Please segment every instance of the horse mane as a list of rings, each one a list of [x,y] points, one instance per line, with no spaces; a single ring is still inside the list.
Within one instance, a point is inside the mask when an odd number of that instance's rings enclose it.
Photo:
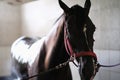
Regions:
[[[63,12],[56,20],[53,25],[55,25],[65,14]]]
[[[59,15],[61,16],[55,21],[54,26],[51,31],[50,31],[46,37],[45,43],[46,47],[46,54],[45,63],[45,67],[48,68],[49,62],[51,56],[55,46],[56,46],[57,42],[59,39],[59,37],[63,29],[63,25],[65,20],[64,14],[61,14],[63,15]]]

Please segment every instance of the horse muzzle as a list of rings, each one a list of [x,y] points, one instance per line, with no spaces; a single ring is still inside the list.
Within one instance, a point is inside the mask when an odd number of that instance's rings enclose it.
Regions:
[[[79,58],[79,62],[77,63],[79,63],[78,67],[81,80],[93,80],[93,79],[98,71],[99,67],[98,63],[96,61],[93,57],[89,56],[83,56],[85,57],[81,57]]]

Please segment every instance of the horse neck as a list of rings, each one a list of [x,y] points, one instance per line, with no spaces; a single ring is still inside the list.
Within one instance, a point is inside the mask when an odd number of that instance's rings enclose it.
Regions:
[[[54,53],[53,53],[53,50],[55,50],[55,47],[59,47],[57,46],[59,44],[62,46],[64,45],[64,36],[63,35],[64,35],[64,29],[63,29],[65,27],[63,25],[64,24],[64,18],[62,18],[56,23],[56,25],[55,24],[51,31],[49,33],[47,36],[45,41],[45,45],[46,45],[46,52],[47,54],[46,54],[46,58],[45,58],[45,67],[48,68],[49,63],[50,64],[50,58],[51,58],[51,56],[53,56]],[[58,54],[60,54],[57,52]],[[55,52],[55,51],[54,51]]]
[[[63,27],[63,22],[64,24],[63,20],[61,20],[57,22],[52,29],[48,34],[46,37],[45,43],[47,51],[50,52],[51,52],[51,48],[52,50],[55,45],[56,45],[61,33],[62,33]]]

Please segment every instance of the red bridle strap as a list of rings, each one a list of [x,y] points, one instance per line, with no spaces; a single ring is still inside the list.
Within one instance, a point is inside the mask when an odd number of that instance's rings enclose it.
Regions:
[[[74,52],[70,43],[68,37],[66,30],[66,28],[64,28],[64,42],[67,53],[71,56],[77,57],[86,56],[91,56],[97,59],[97,58],[96,54],[92,51],[87,51],[76,53]]]

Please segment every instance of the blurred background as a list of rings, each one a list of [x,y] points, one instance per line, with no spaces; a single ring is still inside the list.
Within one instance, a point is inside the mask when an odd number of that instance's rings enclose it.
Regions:
[[[61,8],[59,7],[58,0],[0,0],[0,77],[9,76],[10,74],[11,63],[10,50],[12,43],[18,38],[22,36],[38,37],[42,37],[46,35],[50,30],[52,28],[55,21],[63,12]],[[96,53],[98,57],[98,61],[102,64],[106,64],[107,65],[113,64],[120,63],[120,0],[91,0],[92,5],[91,8],[90,13],[89,15],[96,27],[96,30],[94,34],[95,42],[94,47],[95,53]],[[100,68],[100,69],[96,76],[94,80],[119,80],[120,78],[120,66],[116,67],[110,68]],[[85,0],[62,0],[70,7],[73,5],[78,4],[82,6],[84,5]],[[72,69],[73,79],[76,80],[80,80],[78,75],[77,68],[72,64],[70,64]]]

